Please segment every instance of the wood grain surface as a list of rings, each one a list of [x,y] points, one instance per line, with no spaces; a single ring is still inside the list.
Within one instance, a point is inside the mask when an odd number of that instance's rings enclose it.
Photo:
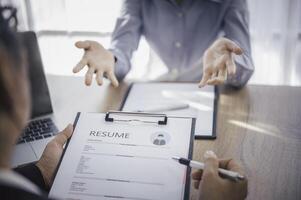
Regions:
[[[233,158],[239,161],[244,168],[249,184],[249,192],[248,199],[254,199],[258,200],[265,199],[279,199],[288,200],[292,199],[301,200],[301,87],[275,86],[261,86],[249,85],[241,90],[237,90],[221,87],[218,105],[217,126],[217,140],[195,140],[193,159],[203,161],[203,155],[206,150],[213,150],[220,158]],[[85,86],[83,77],[69,77],[48,75],[47,78],[55,114],[55,120],[59,127],[61,129],[69,123],[73,122],[76,112],[80,111],[87,112],[104,112],[110,110],[117,110],[127,90],[129,83],[122,83],[119,88],[114,88],[106,82],[100,87],[95,84],[89,87]],[[197,199],[197,191],[191,187],[191,199]]]

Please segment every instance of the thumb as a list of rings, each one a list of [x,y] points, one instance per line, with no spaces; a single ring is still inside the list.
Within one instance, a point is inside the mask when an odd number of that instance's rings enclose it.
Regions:
[[[243,52],[243,50],[234,42],[230,40],[226,40],[225,44],[227,49],[231,52],[236,53],[234,54],[241,55]]]
[[[212,151],[206,151],[204,155],[205,159],[204,165],[205,164],[203,173],[203,177],[209,176],[210,177],[217,175],[218,177],[218,171],[219,163],[216,154]]]
[[[211,75],[208,73],[204,72],[202,78],[202,79],[199,83],[199,88],[201,88],[205,86],[207,82],[210,78]]]
[[[56,136],[53,140],[55,141],[53,142],[55,142],[61,146],[63,146],[71,136],[73,131],[73,125],[69,124],[64,130],[57,135]]]
[[[114,87],[118,87],[119,83],[113,71],[109,71],[107,74],[108,77]]]
[[[79,41],[75,43],[75,46],[78,48],[85,49],[89,49],[90,47],[90,42],[88,41]]]

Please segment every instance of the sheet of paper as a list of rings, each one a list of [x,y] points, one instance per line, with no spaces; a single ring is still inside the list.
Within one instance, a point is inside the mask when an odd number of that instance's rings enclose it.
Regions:
[[[87,200],[102,199],[121,199],[144,200],[182,200],[184,195],[187,168],[171,159],[172,156],[188,157],[191,137],[192,122],[192,118],[168,118],[167,125],[148,124],[144,123],[112,122],[105,122],[105,114],[93,113],[81,113],[72,137],[67,148],[50,192],[50,197],[54,197],[62,199],[83,199]]]
[[[212,136],[213,132],[214,118],[214,87],[210,86],[207,86],[200,89],[197,84],[183,83],[135,83],[132,87],[125,102],[124,106],[122,110],[127,111],[146,111],[159,108],[171,106],[171,105],[188,104],[189,106],[188,108],[184,109],[169,111],[163,111],[158,113],[164,113],[170,116],[177,116],[190,117],[197,118],[196,124],[195,135],[200,136]]]

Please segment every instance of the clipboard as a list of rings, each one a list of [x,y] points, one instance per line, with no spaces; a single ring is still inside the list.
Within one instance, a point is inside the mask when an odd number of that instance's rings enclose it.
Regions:
[[[212,118],[213,118],[211,122],[212,124],[212,133],[207,135],[195,135],[195,139],[207,139],[212,140],[216,139],[217,136],[216,131],[217,115],[218,109],[219,91],[218,87],[216,86],[215,85],[213,89],[214,91],[213,105]],[[134,82],[136,83],[131,83],[123,98],[123,99],[119,108],[120,111],[125,111],[124,109],[127,101],[133,88],[136,84],[150,84],[148,85],[154,84],[152,85],[159,84],[190,84],[187,82],[183,83],[165,82],[147,82],[149,83],[141,82]],[[196,118],[196,123],[198,123],[197,119]],[[158,111],[157,113],[159,113]]]
[[[169,121],[169,117],[168,116],[164,114],[144,113],[126,112],[114,111],[110,111],[106,113],[105,114],[105,121],[109,123],[136,123],[155,124],[158,126],[165,126],[167,125]],[[190,179],[191,168],[186,166],[185,187],[183,197],[184,200],[189,200],[191,180]],[[189,143],[188,156],[189,159],[192,159],[194,135],[195,123],[195,118],[191,118],[185,117],[182,119],[186,118],[187,119],[191,119],[191,126]],[[55,172],[54,175],[54,179],[58,174],[58,172],[66,154],[66,152],[69,146],[72,139],[73,135],[68,140],[66,144],[59,162]],[[82,113],[78,112],[75,119],[73,124],[74,128],[74,131],[77,126],[79,120]],[[132,120],[127,119],[123,119],[121,116],[136,116],[143,117],[143,120],[131,119]],[[182,118],[180,117],[171,117],[174,118]],[[51,193],[52,189],[52,187],[50,191],[49,195]],[[179,163],[175,163],[176,166]],[[55,180],[54,182],[53,186],[55,184]]]

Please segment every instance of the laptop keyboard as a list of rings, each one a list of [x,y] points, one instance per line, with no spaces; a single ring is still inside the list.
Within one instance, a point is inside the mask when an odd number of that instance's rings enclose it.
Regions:
[[[30,122],[23,132],[17,143],[18,144],[35,141],[35,140],[39,140],[53,136],[57,134],[58,133],[58,129],[57,128],[53,122],[51,118],[46,118],[44,119],[35,120],[31,122]]]

